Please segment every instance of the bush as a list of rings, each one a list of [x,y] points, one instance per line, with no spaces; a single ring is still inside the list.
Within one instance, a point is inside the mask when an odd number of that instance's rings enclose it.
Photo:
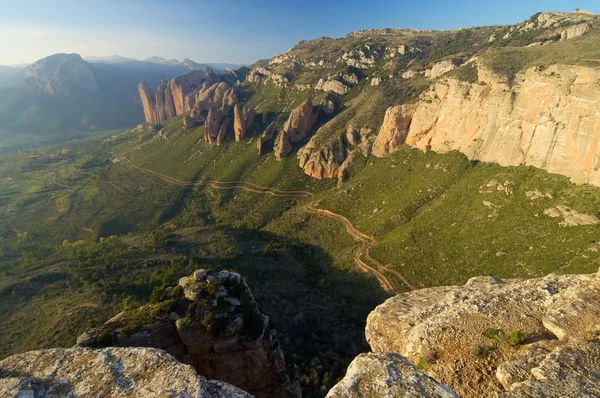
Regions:
[[[526,333],[519,331],[512,331],[507,334],[507,340],[509,345],[514,346],[521,345],[527,340],[528,336]]]

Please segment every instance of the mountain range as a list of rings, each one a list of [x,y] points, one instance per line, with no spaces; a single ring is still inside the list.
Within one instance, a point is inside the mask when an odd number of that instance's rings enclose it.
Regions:
[[[210,65],[199,64],[187,59],[182,62],[174,61],[167,61],[157,57],[143,61],[139,61],[117,56],[101,59],[96,58],[87,62],[77,54],[55,54],[24,67],[0,67],[0,140],[5,144],[15,143],[17,148],[21,148],[19,143],[30,139],[43,141],[49,138],[59,140],[63,137],[92,131],[123,128],[143,122],[143,115],[140,101],[137,94],[137,82],[146,81],[151,87],[157,87],[160,81],[180,75],[193,70],[205,70],[212,69]],[[224,73],[224,70],[215,69],[215,73]]]

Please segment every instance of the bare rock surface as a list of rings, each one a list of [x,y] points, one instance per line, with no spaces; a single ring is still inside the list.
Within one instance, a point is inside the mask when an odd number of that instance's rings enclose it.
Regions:
[[[164,397],[216,397],[245,398],[251,395],[235,387],[223,382],[206,379],[196,373],[192,367],[182,364],[166,352],[152,348],[107,348],[99,350],[79,348],[34,351],[16,355],[0,361],[0,397],[34,397],[38,398],[63,397],[137,397],[141,398]]]
[[[399,355],[387,353],[368,353],[357,356],[350,365],[345,376],[328,394],[327,398],[393,397],[422,398],[422,397],[453,398],[459,397],[451,389],[437,382],[418,369],[407,360]]]
[[[414,111],[414,107],[409,105],[400,105],[388,108],[378,135],[373,144],[372,153],[374,156],[381,157],[393,152],[405,141],[408,134],[412,118]]]
[[[598,163],[600,148],[593,137],[598,136],[600,129],[597,116],[600,112],[600,87],[596,83],[600,78],[600,71],[594,67],[553,65],[547,68],[533,67],[518,75],[512,85],[508,85],[506,79],[495,75],[484,68],[479,69],[479,83],[472,84],[452,79],[439,81],[423,94],[414,114],[406,141],[408,145],[425,150],[429,149],[443,153],[457,149],[471,159],[497,163],[503,166],[530,165],[570,177],[576,183],[587,183],[600,186],[600,170]]]
[[[563,344],[555,341],[543,341],[532,344],[509,361],[500,365],[496,372],[497,377],[507,391],[500,394],[500,397],[513,398],[573,397],[591,398],[600,396],[600,340],[580,340],[570,341]]]
[[[279,160],[291,153],[293,148],[293,144],[299,142],[307,136],[314,125],[318,116],[319,110],[318,108],[315,110],[310,99],[305,101],[291,112],[281,132],[277,138],[274,149],[276,158]]]
[[[571,361],[561,355],[572,351],[569,347],[596,338],[600,333],[600,280],[597,275],[550,275],[542,278],[525,280],[505,280],[493,277],[474,277],[463,286],[437,287],[404,293],[389,299],[378,307],[369,315],[366,330],[367,340],[374,352],[392,352],[406,357],[414,363],[426,362],[428,374],[451,387],[462,397],[486,396],[503,392],[503,385],[517,376],[501,377],[501,385],[496,377],[495,368],[503,369],[501,364],[520,357],[520,344],[543,342],[553,362]],[[587,378],[574,369],[571,378]],[[600,373],[592,373],[590,377],[598,384]],[[596,359],[588,358],[589,368]],[[560,365],[567,371],[568,365]]]

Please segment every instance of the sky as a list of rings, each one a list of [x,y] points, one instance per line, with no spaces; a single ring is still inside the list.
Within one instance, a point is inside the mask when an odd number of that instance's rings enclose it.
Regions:
[[[323,36],[340,37],[355,30],[380,28],[446,29],[517,23],[540,11],[573,11],[576,7],[600,14],[600,1],[594,0],[352,0],[195,0],[0,0],[0,66],[28,63],[55,53],[78,53],[84,56],[107,56],[115,54],[140,59],[155,56],[180,59],[189,58],[199,62],[250,64],[259,59],[269,58],[288,49],[301,40],[308,40]]]

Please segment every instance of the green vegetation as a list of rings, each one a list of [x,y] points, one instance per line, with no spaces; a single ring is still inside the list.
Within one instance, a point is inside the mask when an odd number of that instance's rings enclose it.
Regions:
[[[507,340],[508,344],[512,346],[516,346],[524,344],[527,340],[529,336],[525,333],[517,330],[518,331],[510,331],[507,335]]]

